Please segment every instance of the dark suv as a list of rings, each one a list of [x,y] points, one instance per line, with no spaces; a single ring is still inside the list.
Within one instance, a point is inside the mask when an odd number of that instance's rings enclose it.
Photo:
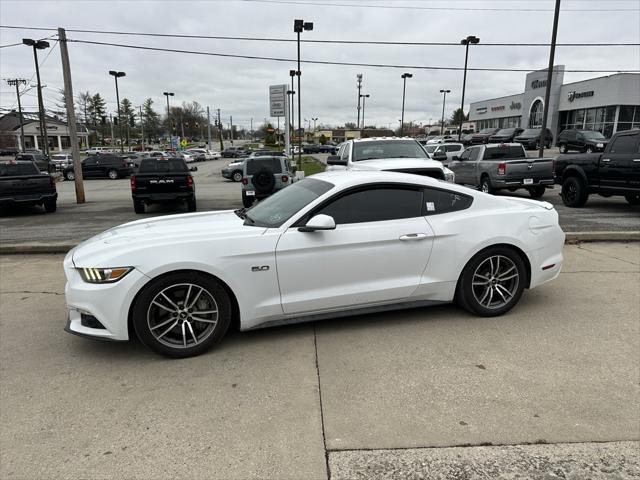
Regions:
[[[131,175],[133,168],[133,163],[127,157],[107,154],[91,155],[82,161],[82,172],[83,178],[108,178],[113,180]],[[73,164],[63,170],[63,174],[66,180],[75,180],[75,174]]]
[[[519,135],[523,130],[522,128],[506,128],[500,130],[493,135],[489,136],[489,143],[511,143],[515,137]]]
[[[599,151],[604,151],[608,141],[599,131],[568,129],[560,133],[557,140],[557,145],[561,154],[572,150],[587,153],[591,153]]]
[[[501,129],[497,128],[485,128],[476,133],[472,136],[470,141],[471,145],[484,144],[489,143],[489,138],[497,133]]]
[[[51,173],[54,169],[48,157],[43,154],[39,153],[21,153],[15,156],[15,160],[24,161],[31,161],[35,162],[41,172],[46,172]]]
[[[541,128],[531,128],[523,131],[514,138],[514,142],[519,143],[523,145],[525,149],[538,149],[540,145],[541,134],[542,130]],[[553,136],[550,130],[547,127],[545,136],[544,147],[549,149],[553,142]]]

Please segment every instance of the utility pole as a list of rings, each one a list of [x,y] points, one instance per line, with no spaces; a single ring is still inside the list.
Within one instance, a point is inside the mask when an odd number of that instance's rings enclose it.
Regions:
[[[358,87],[357,85],[358,93],[357,114],[357,119],[356,128],[360,130],[360,115],[361,105],[360,107],[361,91],[362,79],[363,75],[361,74],[357,74],[357,79]]]
[[[230,137],[231,145],[233,145],[233,123],[232,116],[230,116],[230,124],[229,122],[230,129],[230,134],[229,132]]]
[[[221,121],[221,110],[217,108],[217,123],[219,131],[219,135],[220,151],[222,152],[224,149],[222,134],[222,131],[223,127]]]
[[[253,137],[253,119],[251,116],[250,121],[250,130],[251,140]]]
[[[439,93],[443,93],[443,105],[442,109],[441,126],[441,135],[444,135],[444,114],[445,110],[446,94],[451,92],[451,90],[447,89],[441,89]]]
[[[21,151],[24,152],[25,150],[24,127],[24,121],[22,113],[21,103],[20,99],[19,86],[22,84],[27,84],[26,80],[22,79],[10,79],[6,81],[8,85],[16,87],[16,93],[18,105],[19,112],[20,128],[20,136],[21,142],[20,140]]]
[[[144,125],[142,113],[142,106],[139,106],[140,119],[141,133],[141,151],[144,151]]]
[[[543,157],[544,153],[544,147],[546,140],[546,133],[550,96],[550,92],[552,79],[556,42],[557,32],[560,9],[560,0],[556,0],[555,6],[553,27],[548,69],[547,74],[547,80],[543,110],[543,117],[541,133],[539,143],[539,157]]]
[[[79,144],[77,134],[77,125],[75,115],[71,74],[67,45],[66,32],[64,28],[58,28],[58,35],[62,64],[64,85],[66,105],[68,124],[74,169],[76,200],[78,204],[85,203],[85,195],[83,182],[82,167],[80,159]]]
[[[111,142],[110,142],[113,147],[114,143],[114,127],[112,114],[109,114],[110,125],[111,135]]]
[[[210,110],[208,106],[207,107],[207,138],[208,138],[207,142],[207,146],[208,150],[211,150],[211,130],[210,125],[211,127],[210,118]]]

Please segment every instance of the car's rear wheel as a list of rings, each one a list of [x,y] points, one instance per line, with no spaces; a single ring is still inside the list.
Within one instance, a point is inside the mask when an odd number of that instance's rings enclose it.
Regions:
[[[246,195],[246,194],[243,190],[242,195],[242,199],[243,207],[248,208],[249,208],[253,205],[255,198],[256,197]]]
[[[73,181],[75,179],[75,175],[73,171],[66,171],[64,175],[65,179],[69,181]]]
[[[110,169],[107,173],[108,178],[114,180],[119,178],[119,175],[117,171],[113,169]]]
[[[564,204],[570,207],[576,208],[584,206],[588,198],[588,191],[585,182],[580,178],[574,175],[572,175],[564,179],[562,186],[561,196]]]
[[[536,186],[528,189],[529,194],[532,198],[536,199],[540,198],[544,195],[546,188],[543,186]]]
[[[561,143],[561,144],[558,145],[559,151],[559,152],[563,154],[567,153],[568,150],[566,144]]]
[[[196,200],[195,196],[193,196],[187,200],[187,208],[189,212],[195,212],[197,208]]]
[[[494,194],[495,190],[492,186],[489,177],[485,175],[486,176],[483,176],[481,180],[481,184],[480,188],[482,192],[490,194]]]
[[[626,197],[625,198],[629,204],[634,205],[640,205],[640,194],[628,194],[624,196]]]
[[[44,206],[45,212],[49,213],[53,213],[56,211],[57,207],[57,203],[55,199],[53,200],[48,200],[44,202]]]
[[[146,346],[163,355],[179,358],[189,357],[203,353],[221,340],[229,327],[231,316],[231,302],[225,288],[216,280],[206,275],[196,272],[186,272],[167,275],[151,282],[142,292],[136,302],[133,311],[133,323],[137,335]]]
[[[235,182],[239,182],[242,180],[243,176],[243,175],[242,171],[234,171],[232,175],[232,180]]]
[[[143,202],[139,200],[133,200],[134,210],[136,214],[141,214],[145,213],[145,206]]]
[[[526,269],[523,261],[519,254],[509,247],[491,247],[479,253],[468,262],[459,280],[456,295],[456,299],[459,305],[472,313],[482,316],[495,316],[504,314],[516,305],[522,295],[526,282]]]

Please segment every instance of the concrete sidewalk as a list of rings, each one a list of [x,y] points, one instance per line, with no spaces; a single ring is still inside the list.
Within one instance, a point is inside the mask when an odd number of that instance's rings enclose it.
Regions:
[[[0,466],[0,478],[183,478],[187,479],[304,478],[421,478],[640,479],[639,372],[640,330],[640,243],[567,245],[564,271],[555,282],[525,293],[518,307],[503,317],[485,319],[471,316],[451,305],[350,318],[229,335],[220,346],[202,357],[171,361],[150,353],[138,343],[100,343],[65,334],[64,280],[59,255],[13,255],[0,257]]]

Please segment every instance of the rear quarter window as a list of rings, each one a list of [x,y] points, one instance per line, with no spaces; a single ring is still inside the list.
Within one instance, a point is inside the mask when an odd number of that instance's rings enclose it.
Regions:
[[[0,177],[16,176],[29,175],[39,175],[40,171],[36,165],[32,163],[10,163],[0,163]]]
[[[486,148],[484,154],[483,159],[486,160],[498,159],[507,158],[511,159],[514,158],[525,158],[525,152],[521,146],[506,146],[504,147],[490,147]]]
[[[281,158],[274,158],[264,157],[248,160],[246,162],[246,175],[253,175],[259,171],[263,169],[267,169],[273,173],[282,173]]]
[[[470,207],[473,201],[473,197],[456,192],[431,188],[425,188],[423,196],[423,215],[433,215],[447,213],[464,210]]]
[[[183,159],[172,159],[164,160],[146,159],[141,162],[138,172],[141,173],[185,173],[189,172]]]

